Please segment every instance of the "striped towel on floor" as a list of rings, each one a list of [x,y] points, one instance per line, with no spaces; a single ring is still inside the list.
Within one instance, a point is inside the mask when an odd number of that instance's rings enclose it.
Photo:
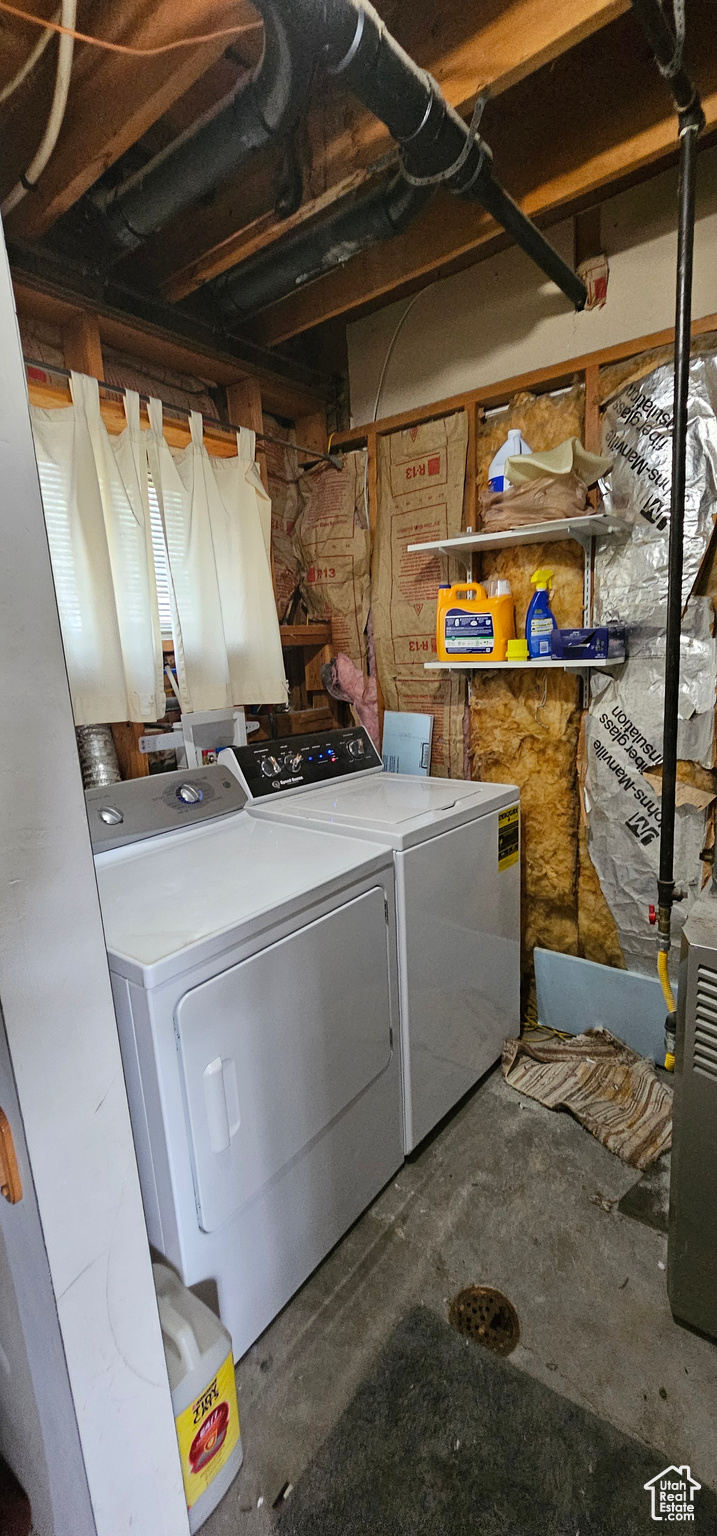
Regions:
[[[604,1028],[595,1028],[567,1040],[529,1030],[522,1038],[508,1040],[503,1047],[502,1070],[507,1084],[551,1109],[566,1108],[608,1149],[636,1168],[646,1169],[671,1146],[672,1122],[672,1089],[657,1080],[653,1062],[636,1054]]]

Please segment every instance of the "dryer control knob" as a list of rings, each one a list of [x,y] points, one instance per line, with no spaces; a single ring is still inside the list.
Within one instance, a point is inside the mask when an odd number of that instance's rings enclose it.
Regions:
[[[356,757],[365,755],[365,745],[362,739],[358,738],[349,742],[348,747],[349,756]]]
[[[299,753],[291,755],[287,759],[287,764],[292,773],[296,773],[301,769],[303,762],[303,756]]]
[[[261,770],[264,775],[268,777],[273,777],[281,771],[281,763],[275,756],[268,756],[261,761]]]
[[[123,813],[116,808],[107,806],[100,809],[98,813],[100,819],[107,825],[117,825],[122,823],[124,819]]]
[[[201,789],[190,783],[183,783],[177,789],[176,794],[177,798],[182,804],[191,805],[199,803],[203,798]]]

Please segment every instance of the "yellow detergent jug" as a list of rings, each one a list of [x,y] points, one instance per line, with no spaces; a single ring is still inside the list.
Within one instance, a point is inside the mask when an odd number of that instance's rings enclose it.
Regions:
[[[469,661],[480,662],[505,660],[508,640],[515,638],[515,616],[513,598],[508,581],[501,581],[499,595],[489,597],[483,585],[476,582],[465,582],[439,588],[437,604],[437,658],[442,661]]]

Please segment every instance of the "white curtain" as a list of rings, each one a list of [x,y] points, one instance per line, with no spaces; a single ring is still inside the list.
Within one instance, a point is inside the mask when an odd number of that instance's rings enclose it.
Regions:
[[[32,409],[33,430],[61,624],[76,724],[157,719],[165,712],[161,647],[149,526],[140,496],[128,489],[100,413],[99,392],[97,380],[75,373],[71,374],[72,407],[56,410]]]
[[[237,436],[237,456],[212,461],[217,491],[210,501],[210,517],[217,567],[233,703],[272,703],[287,697],[279,623],[266,625],[266,613],[275,613],[271,566],[271,501],[263,485],[255,456],[255,434],[242,428]]]
[[[172,454],[162,432],[162,402],[153,398],[149,405],[150,431],[147,435],[149,463],[163,522],[169,571],[177,678],[182,708],[186,712],[229,709],[232,703],[216,561],[214,552],[209,511],[209,503],[214,485],[211,461],[203,445],[202,417],[194,411],[190,418],[191,441],[186,450]]]
[[[32,409],[35,442],[76,723],[87,724],[120,720],[150,721],[164,716],[161,644],[150,517],[150,483],[156,495],[162,526],[179,694],[184,712],[223,710],[235,705],[286,702],[287,690],[271,575],[270,546],[271,507],[254,460],[254,433],[239,433],[236,458],[211,459],[204,446],[202,416],[191,413],[189,446],[172,453],[163,435],[161,401],[149,402],[150,431],[140,431],[139,396],[126,391],[127,428],[117,439],[110,438],[101,419],[97,380],[72,374],[72,407],[50,411]]]

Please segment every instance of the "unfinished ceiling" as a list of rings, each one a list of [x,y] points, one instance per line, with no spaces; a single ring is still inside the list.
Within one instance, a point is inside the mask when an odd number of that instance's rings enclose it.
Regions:
[[[87,293],[96,306],[110,305],[188,337],[205,332],[260,363],[264,352],[338,319],[344,320],[491,253],[508,239],[483,209],[438,189],[405,229],[301,287],[291,280],[285,296],[263,303],[270,257],[283,260],[302,229],[319,230],[327,216],[384,187],[398,165],[398,151],[386,128],[334,78],[315,71],[294,132],[277,132],[234,173],[216,159],[205,190],[130,250],[110,230],[118,189],[221,103],[237,102],[260,65],[265,36],[261,20],[247,0],[198,0],[183,9],[173,0],[78,0],[77,29],[134,48],[156,47],[181,36],[237,26],[236,34],[147,59],[76,43],[68,102],[56,149],[37,186],[7,218],[6,231],[17,281]],[[409,55],[434,76],[450,105],[468,120],[479,91],[491,91],[480,129],[492,147],[499,180],[540,226],[595,203],[619,187],[662,168],[675,153],[676,127],[669,92],[655,69],[627,0],[492,0],[460,5],[431,0],[383,0],[382,17]],[[57,50],[54,39],[24,83],[0,107],[0,193],[3,197],[25,169],[42,135],[52,99]],[[697,79],[708,123],[703,144],[717,128],[717,39],[713,0],[694,0],[688,11],[688,64]],[[38,27],[0,10],[0,91],[38,40]],[[213,302],[231,273],[232,292],[250,294],[249,303],[229,318]],[[36,15],[53,16],[55,0],[31,0]],[[270,271],[269,293],[277,290],[276,270]]]

